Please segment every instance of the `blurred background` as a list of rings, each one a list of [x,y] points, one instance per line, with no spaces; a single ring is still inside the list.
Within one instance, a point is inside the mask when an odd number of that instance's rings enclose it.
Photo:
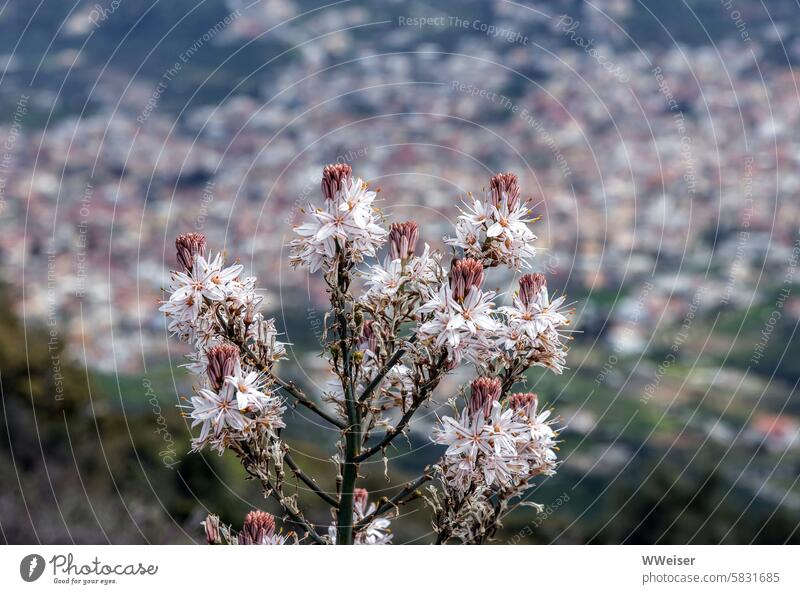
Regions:
[[[800,6],[792,0],[393,1],[221,0],[6,0],[0,7],[0,384],[0,540],[9,543],[185,543],[203,540],[199,522],[210,509],[236,525],[252,506],[274,511],[230,456],[188,453],[190,432],[177,407],[192,390],[180,365],[185,351],[169,337],[156,305],[174,262],[173,239],[178,232],[201,231],[260,278],[270,311],[292,346],[283,372],[316,393],[324,368],[318,353],[326,301],[320,280],[287,268],[285,247],[301,206],[318,198],[321,167],[342,161],[381,188],[382,208],[393,216],[418,220],[424,240],[439,248],[467,191],[482,193],[492,172],[515,171],[538,207],[539,270],[548,274],[551,289],[575,300],[577,330],[564,376],[532,371],[528,384],[563,417],[562,467],[556,476],[539,482],[528,498],[545,506],[541,514],[522,506],[506,517],[500,543],[800,543],[800,406],[796,394],[800,371],[798,258],[800,254],[800,87],[793,71],[800,59]],[[380,462],[365,470],[374,496],[386,493],[440,453],[427,437],[434,406],[392,455],[389,483]],[[294,410],[289,431],[311,473],[330,478],[332,432]],[[397,542],[429,542],[427,511],[412,506],[395,525]],[[466,377],[456,377],[437,390],[442,404]],[[514,279],[495,274],[489,283],[508,292]],[[308,514],[323,527],[331,520],[319,505]]]

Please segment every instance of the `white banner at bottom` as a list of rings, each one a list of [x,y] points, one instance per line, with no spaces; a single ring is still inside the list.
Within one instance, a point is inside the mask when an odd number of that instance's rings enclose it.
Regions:
[[[168,588],[196,588],[200,593],[236,587],[258,592],[319,590],[331,594],[368,590],[385,594],[434,591],[440,587],[447,592],[496,592],[499,588],[520,589],[524,592],[555,591],[568,593],[581,591],[652,592],[800,593],[798,546],[551,546],[547,547],[527,546],[438,547],[422,546],[354,547],[276,546],[0,546],[0,584],[2,592],[112,592],[116,593],[169,592]]]

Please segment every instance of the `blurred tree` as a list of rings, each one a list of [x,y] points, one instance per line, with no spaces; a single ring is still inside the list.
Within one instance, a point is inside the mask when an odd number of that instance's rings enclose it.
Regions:
[[[154,432],[152,420],[142,415],[127,418],[110,407],[106,398],[94,390],[90,376],[69,361],[54,334],[44,325],[21,324],[14,314],[6,290],[0,292],[0,393],[2,397],[0,420],[0,480],[4,486],[0,499],[0,535],[6,543],[103,543],[172,542],[184,538],[181,522],[185,522],[196,505],[176,472],[165,467],[157,454],[163,447],[161,437]]]

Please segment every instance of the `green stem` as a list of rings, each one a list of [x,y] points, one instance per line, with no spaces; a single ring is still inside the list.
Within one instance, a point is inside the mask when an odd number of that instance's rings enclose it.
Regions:
[[[346,266],[342,252],[337,250],[338,263],[337,282],[332,298],[336,313],[340,347],[342,356],[342,381],[348,422],[348,426],[344,429],[345,439],[345,457],[342,470],[342,480],[337,517],[337,544],[349,545],[353,543],[353,515],[355,486],[358,474],[358,457],[360,452],[361,436],[361,418],[353,387],[353,378],[345,297],[349,282]]]

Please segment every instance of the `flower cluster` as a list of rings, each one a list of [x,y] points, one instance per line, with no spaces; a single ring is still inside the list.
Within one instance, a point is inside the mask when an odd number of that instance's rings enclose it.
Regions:
[[[373,257],[386,238],[387,232],[379,223],[379,217],[373,205],[376,195],[362,179],[352,177],[352,168],[346,164],[328,165],[323,171],[322,190],[326,200],[322,208],[309,204],[306,222],[296,227],[295,232],[299,237],[290,243],[292,254],[290,262],[294,267],[308,267],[312,273],[320,269],[329,270],[338,249],[343,251],[351,262],[361,262],[366,257]]]
[[[169,330],[194,347],[186,366],[200,381],[185,413],[192,421],[192,427],[200,427],[199,434],[193,441],[193,448],[198,450],[208,445],[222,452],[231,442],[242,440],[263,429],[271,435],[284,426],[282,416],[284,410],[280,398],[269,390],[266,376],[240,360],[240,348],[227,341],[227,336],[238,333],[244,341],[250,341],[271,362],[283,356],[284,347],[276,338],[273,320],[266,320],[258,310],[263,298],[255,293],[255,277],[242,278],[243,265],[225,266],[222,254],[206,260],[206,239],[202,234],[188,233],[176,238],[177,260],[182,269],[171,272],[170,297],[159,306],[169,320]]]
[[[265,496],[272,497],[301,536],[295,542],[312,541],[319,544],[389,544],[392,540],[389,519],[400,506],[420,497],[433,509],[437,542],[481,542],[492,537],[509,502],[523,494],[534,477],[555,472],[557,432],[533,393],[510,393],[534,365],[560,373],[564,368],[569,314],[564,297],[551,298],[543,274],[523,274],[517,291],[500,307],[497,293],[484,287],[493,267],[531,268],[535,237],[527,225],[535,220],[513,173],[493,176],[485,200],[473,199],[456,220],[456,238],[444,238],[455,250],[448,268],[444,255],[423,242],[416,221],[396,222],[384,230],[374,191],[343,163],[322,170],[322,207],[309,206],[291,244],[291,265],[322,272],[331,302],[322,327],[322,352],[332,375],[320,395],[307,395],[298,385],[280,378],[278,364],[286,355],[273,320],[263,315],[255,278],[244,276],[240,263],[226,264],[223,254],[209,255],[203,234],[187,233],[176,238],[178,270],[172,272],[168,297],[161,303],[170,331],[192,347],[187,368],[198,381],[184,411],[197,435],[192,442],[195,451],[208,447],[236,455],[250,478],[260,481]],[[406,434],[418,409],[435,403],[433,393],[441,381],[461,363],[469,363],[476,371],[464,406],[441,418],[431,438],[445,447],[441,459],[390,497],[370,503],[368,491],[358,487],[363,463],[381,453],[388,469],[388,451]],[[282,437],[286,397],[316,415],[337,433],[336,476],[326,483],[336,491],[327,492],[293,460],[291,447]],[[288,538],[276,531],[273,516],[254,510],[237,534],[210,515],[204,524],[210,544],[284,544]],[[289,494],[287,484],[293,479],[329,505],[335,521],[326,535],[306,519],[296,491]],[[427,496],[419,489],[428,482]]]
[[[425,244],[422,255],[416,255],[418,228],[416,221],[391,224],[389,235],[389,254],[382,264],[374,264],[364,275],[368,289],[365,295],[365,301],[379,302],[382,306],[405,311],[403,307],[417,299],[428,296],[440,282],[442,276],[440,255],[431,252],[430,246]]]
[[[242,528],[238,536],[238,544],[243,545],[284,545],[288,536],[276,532],[275,518],[270,514],[259,510],[255,510],[248,513],[245,518]]]
[[[520,291],[514,298],[511,306],[494,307],[495,292],[481,290],[484,276],[482,264],[475,259],[456,260],[450,270],[450,281],[417,310],[427,320],[419,327],[419,334],[423,342],[429,342],[440,348],[447,348],[449,360],[457,363],[464,359],[479,366],[497,359],[497,348],[511,365],[520,360],[528,364],[546,367],[558,373],[563,371],[566,351],[564,344],[566,337],[564,329],[569,323],[569,312],[564,304],[565,297],[550,300],[543,274],[524,275],[520,281]]]
[[[221,524],[218,516],[212,514],[207,516],[202,524],[204,528],[208,544],[218,545],[222,544],[235,545],[285,545],[294,533],[284,534],[277,530],[274,516],[260,510],[253,510],[246,515],[241,529],[237,534],[228,526]]]
[[[537,412],[537,398],[532,394],[514,394],[504,402],[500,402],[502,387],[499,378],[479,377],[472,382],[470,400],[458,417],[444,416],[434,434],[434,442],[448,446],[441,466],[444,477],[449,486],[461,493],[477,486],[498,490],[523,485],[532,477],[541,474],[552,474],[555,467],[555,432],[548,423],[549,411]]]
[[[512,358],[520,359],[534,365],[548,368],[557,373],[561,373],[564,367],[566,354],[564,343],[566,337],[564,328],[570,324],[569,316],[570,312],[565,305],[565,297],[561,296],[551,300],[544,275],[537,273],[521,276],[519,283],[519,290],[513,299],[512,305],[498,308],[504,319],[497,337],[497,346]]]
[[[423,315],[428,314],[427,319],[419,328],[419,334],[423,342],[432,342],[436,347],[447,349],[449,360],[457,364],[463,359],[478,364],[491,346],[491,339],[500,327],[493,316],[495,292],[489,291],[484,292],[481,288],[484,280],[483,266],[479,261],[467,258],[453,262],[449,275],[449,283],[445,284],[428,301],[418,308],[417,313]]]
[[[182,269],[171,272],[168,299],[162,302],[159,309],[167,316],[169,331],[183,341],[196,346],[197,352],[191,358],[194,364],[189,366],[189,370],[199,375],[203,373],[205,360],[202,349],[218,342],[221,331],[220,324],[226,324],[236,330],[242,330],[250,337],[264,337],[274,334],[274,322],[263,317],[259,310],[263,297],[257,294],[255,286],[256,277],[242,277],[243,266],[239,264],[226,266],[222,254],[217,254],[212,258],[206,258],[206,239],[202,234],[188,233],[179,236],[176,240],[177,259]],[[272,339],[272,345],[278,358],[282,354],[283,346]]]
[[[200,388],[190,400],[191,405],[186,415],[192,420],[192,427],[200,426],[199,436],[193,440],[193,449],[198,450],[208,445],[222,453],[233,441],[246,439],[260,431],[273,438],[277,438],[277,430],[285,426],[282,416],[285,409],[279,396],[267,390],[264,376],[256,371],[246,371],[241,364],[238,348],[228,343],[211,346],[207,351],[207,373],[210,387]]]
[[[458,218],[455,228],[456,237],[446,239],[447,243],[464,250],[465,255],[479,260],[488,265],[502,265],[512,268],[529,267],[527,260],[535,255],[534,242],[536,238],[527,225],[535,220],[532,216],[529,202],[520,200],[520,191],[517,176],[509,173],[495,175],[490,182],[490,194],[484,201],[472,196]]]
[[[556,433],[549,418],[551,411],[539,411],[536,395],[529,393],[513,394],[503,399],[500,381],[496,378],[478,377],[472,384],[471,396],[462,412],[454,417],[444,417],[434,433],[434,441],[448,446],[443,459],[436,467],[442,490],[431,489],[428,501],[435,513],[434,524],[438,543],[445,543],[452,539],[469,544],[480,544],[493,537],[511,503],[521,501],[533,478],[554,473],[556,466]],[[538,508],[536,504],[523,503]]]

